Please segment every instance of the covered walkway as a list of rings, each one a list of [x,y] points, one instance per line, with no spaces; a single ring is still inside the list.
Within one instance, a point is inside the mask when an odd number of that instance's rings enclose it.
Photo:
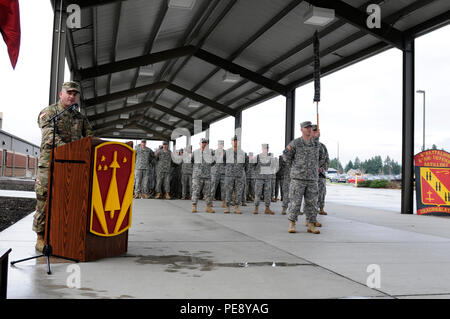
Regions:
[[[252,214],[252,206],[243,207],[243,215],[223,214],[223,208],[216,207],[216,214],[203,213],[204,202],[199,203],[200,213],[192,214],[190,201],[172,200],[149,200],[139,199],[134,201],[133,222],[129,235],[128,253],[123,256],[76,264],[57,259],[52,260],[52,275],[47,275],[45,258],[18,264],[9,268],[8,298],[128,298],[185,299],[248,298],[252,299],[283,298],[446,298],[450,298],[450,273],[446,270],[450,265],[450,233],[450,219],[430,216],[402,215],[390,210],[345,205],[340,203],[328,202],[329,215],[319,217],[323,225],[320,235],[308,234],[303,226],[304,217],[299,220],[297,233],[289,235],[287,217],[280,215],[281,207],[279,202],[273,205],[277,215]],[[34,247],[35,237],[31,230],[32,214],[0,233],[0,248],[13,248],[10,261],[35,255]],[[378,265],[380,272],[380,288],[372,289],[367,286],[367,280],[374,270],[368,265]],[[69,265],[78,265],[80,272],[80,288],[67,288],[75,269]],[[329,190],[330,199],[341,192],[341,186],[331,186]]]

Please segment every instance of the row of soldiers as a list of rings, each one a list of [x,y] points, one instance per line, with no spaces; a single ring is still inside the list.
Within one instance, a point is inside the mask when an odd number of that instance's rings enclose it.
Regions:
[[[225,151],[223,139],[218,141],[218,149],[212,150],[208,148],[209,141],[205,138],[201,140],[199,149],[192,151],[192,146],[188,146],[184,151],[170,152],[167,141],[155,152],[145,146],[147,141],[143,140],[136,150],[136,157],[135,198],[149,198],[153,193],[156,199],[161,198],[171,199],[172,197],[184,199],[192,199],[192,212],[196,212],[199,198],[206,199],[206,211],[213,214],[212,204],[213,200],[220,197],[226,213],[230,213],[230,206],[234,206],[234,213],[241,214],[239,206],[246,206],[246,201],[254,201],[253,213],[257,215],[260,202],[263,198],[266,207],[264,214],[275,214],[270,208],[270,203],[277,200],[279,189],[281,194],[282,206],[282,215],[286,214],[290,200],[289,190],[291,182],[291,163],[296,158],[288,158],[289,152],[285,150],[284,154],[276,158],[269,152],[269,144],[262,144],[262,152],[255,157],[251,152],[247,154],[238,147],[239,139],[235,136],[231,139],[232,147]],[[328,153],[325,146],[321,143],[317,143],[317,164],[320,170],[317,181],[318,193],[315,206],[320,214],[326,214],[323,209],[326,190],[325,173],[328,169],[329,161]],[[296,205],[294,215],[301,214],[300,206]],[[314,220],[313,225],[317,227],[322,225]],[[310,122],[305,122],[309,127],[314,128]],[[314,129],[316,135],[321,134]],[[305,196],[305,204],[309,201]]]

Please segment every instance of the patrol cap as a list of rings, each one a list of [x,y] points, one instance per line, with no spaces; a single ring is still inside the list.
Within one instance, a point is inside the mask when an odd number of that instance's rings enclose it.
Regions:
[[[309,121],[305,121],[300,124],[301,128],[305,128],[309,126],[312,126],[312,123]]]
[[[231,141],[238,140],[238,139],[237,135],[234,135],[231,139]]]
[[[63,89],[65,89],[67,91],[78,91],[76,92],[80,93],[80,85],[76,82],[71,81],[63,83],[62,88]]]
[[[163,144],[164,145],[168,145],[168,142],[167,141],[163,141],[162,145]]]
[[[218,144],[221,145],[225,144],[224,143],[224,140],[218,140]]]
[[[146,143],[146,140],[142,139],[144,140],[141,140],[141,143]]]
[[[269,148],[269,144],[262,144],[262,148],[267,149],[265,148]]]
[[[207,138],[201,138],[201,141],[199,142],[204,143],[209,143],[209,142]]]
[[[253,156],[253,152],[249,152],[248,154],[249,156]]]

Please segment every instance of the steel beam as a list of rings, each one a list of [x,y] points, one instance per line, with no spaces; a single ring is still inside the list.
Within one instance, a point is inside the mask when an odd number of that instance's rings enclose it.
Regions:
[[[403,98],[402,121],[402,179],[401,202],[401,214],[413,214],[414,171],[414,113],[415,91],[415,46],[414,39],[405,41],[405,49],[403,52]]]

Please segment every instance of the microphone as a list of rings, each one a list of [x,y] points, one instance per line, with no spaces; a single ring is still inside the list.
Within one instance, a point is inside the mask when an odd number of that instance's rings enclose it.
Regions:
[[[73,110],[77,109],[79,105],[76,103],[72,104],[71,106],[69,106],[68,110],[69,112],[73,112]]]

